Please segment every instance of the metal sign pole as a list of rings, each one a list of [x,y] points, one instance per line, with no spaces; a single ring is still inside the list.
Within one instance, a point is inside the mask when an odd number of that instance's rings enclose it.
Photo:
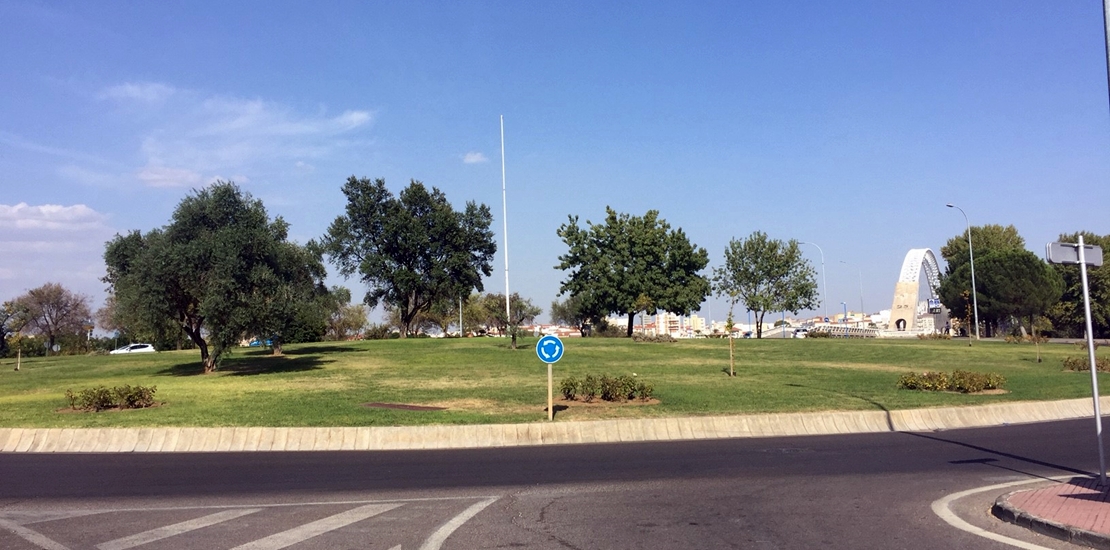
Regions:
[[[1079,234],[1078,243],[1078,256],[1084,300],[1086,331],[1092,383],[1094,412],[1096,423],[1096,432],[1098,443],[1100,471],[1099,486],[1106,486],[1106,469],[1103,442],[1099,392],[1098,387],[1097,366],[1093,336],[1093,332],[1085,254],[1083,236]]]
[[[552,368],[553,363],[547,363],[548,379],[548,417],[549,421],[553,421],[553,366]]]

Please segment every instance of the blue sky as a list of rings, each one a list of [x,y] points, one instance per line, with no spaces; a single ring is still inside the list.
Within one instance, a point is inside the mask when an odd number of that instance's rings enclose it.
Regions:
[[[1061,233],[1083,230],[1110,235],[1110,123],[1101,3],[1096,0],[905,2],[214,2],[40,2],[0,0],[0,222],[0,300],[54,280],[102,302],[103,246],[115,233],[164,226],[181,197],[217,178],[234,180],[291,224],[292,237],[301,242],[320,236],[345,205],[340,186],[349,175],[384,178],[396,193],[413,178],[442,189],[457,208],[472,199],[493,208],[499,251],[486,290],[504,291],[499,116],[504,115],[511,288],[547,310],[565,274],[553,268],[565,248],[555,231],[572,214],[593,222],[603,218],[605,205],[639,216],[651,208],[710,252],[711,266],[720,264],[728,241],[761,230],[776,238],[816,242],[824,250],[828,310],[858,309],[861,271],[867,310],[889,309],[903,257],[910,248],[938,248],[965,229],[963,215],[943,205],[956,202],[974,224],[1013,224],[1037,254]],[[713,318],[724,319],[724,301],[712,301]],[[361,282],[332,277],[361,295]],[[806,246],[806,254],[820,270],[818,249]]]

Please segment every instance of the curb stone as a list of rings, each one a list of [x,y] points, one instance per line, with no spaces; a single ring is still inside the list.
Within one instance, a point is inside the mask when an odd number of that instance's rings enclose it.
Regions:
[[[991,509],[991,514],[999,519],[1063,541],[1082,545],[1101,550],[1110,550],[1110,536],[1105,535],[1067,525],[1030,514],[1011,505],[1008,499],[1013,495],[1025,491],[1014,491],[998,497]]]

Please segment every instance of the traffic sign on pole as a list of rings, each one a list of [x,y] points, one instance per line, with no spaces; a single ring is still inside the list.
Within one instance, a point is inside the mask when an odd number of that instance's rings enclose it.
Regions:
[[[536,347],[536,353],[540,360],[547,364],[548,378],[548,416],[549,421],[553,421],[553,372],[552,365],[561,359],[564,349],[563,343],[557,336],[551,335],[546,335],[539,340]]]

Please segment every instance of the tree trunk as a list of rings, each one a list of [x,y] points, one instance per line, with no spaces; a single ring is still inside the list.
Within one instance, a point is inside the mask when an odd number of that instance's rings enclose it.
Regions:
[[[189,337],[192,342],[200,349],[203,368],[205,374],[210,373],[216,370],[215,358],[210,355],[206,341],[202,338],[200,328],[201,322],[197,321],[187,322],[182,324],[182,329]]]
[[[763,311],[756,312],[756,336],[757,340],[762,338],[762,329],[764,313]]]
[[[271,344],[272,350],[272,356],[283,356],[283,350],[281,340],[275,337],[271,337],[272,346]]]
[[[731,329],[728,336],[729,344],[730,374],[729,372],[730,377],[735,377],[734,364],[734,360],[733,339]]]
[[[636,312],[631,312],[627,315],[629,315],[627,330],[626,337],[631,337],[633,333],[634,325],[634,319]]]

